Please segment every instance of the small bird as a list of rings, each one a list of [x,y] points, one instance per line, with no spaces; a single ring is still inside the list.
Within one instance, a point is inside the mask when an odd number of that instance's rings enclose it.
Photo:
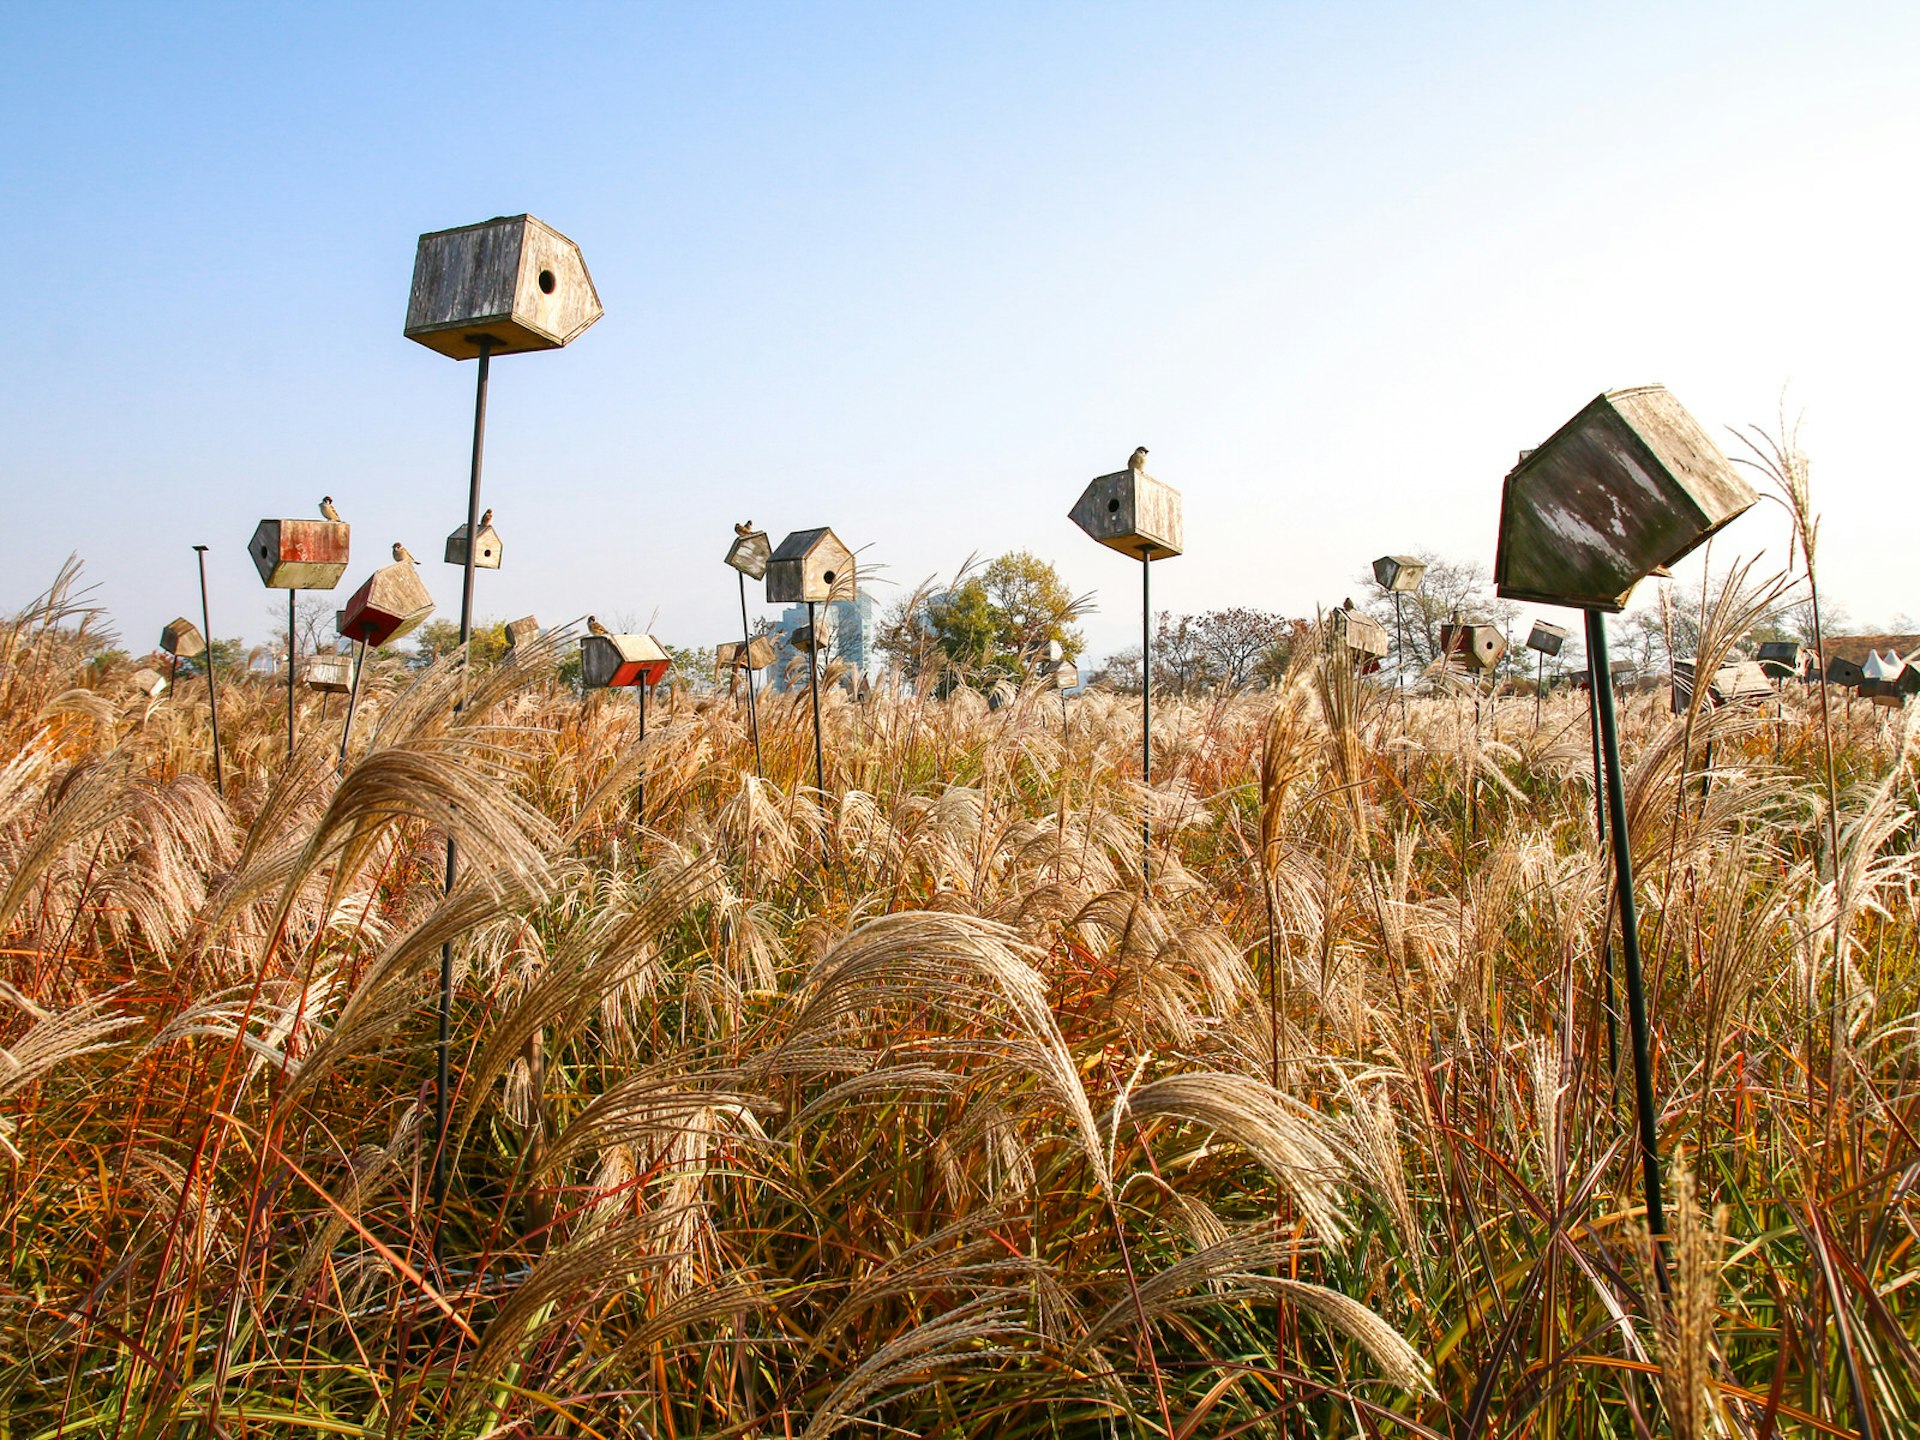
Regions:
[[[1146,447],[1140,446],[1133,451],[1128,463],[1128,468],[1133,471],[1143,473],[1148,451]]]
[[[753,533],[753,522],[749,520],[742,522],[737,522],[734,526],[736,536],[743,538]]]
[[[610,633],[606,626],[599,622],[596,617],[590,614],[587,618],[587,625],[590,633],[594,635],[606,635]]]
[[[478,523],[480,528],[484,529],[490,526],[494,515],[494,511],[490,506],[481,516]]]
[[[402,542],[394,542],[392,549],[393,559],[397,562],[403,561],[417,566],[419,562]]]
[[[333,522],[338,522],[341,518],[330,495],[322,498],[319,508],[324,519]]]

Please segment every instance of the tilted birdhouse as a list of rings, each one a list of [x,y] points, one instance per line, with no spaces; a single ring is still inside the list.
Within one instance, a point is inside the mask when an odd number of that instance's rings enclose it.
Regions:
[[[788,632],[786,637],[788,645],[799,654],[810,655],[814,653],[817,645],[816,627],[812,625],[801,625]]]
[[[1801,673],[1803,661],[1803,649],[1797,641],[1765,641],[1757,647],[1755,659],[1769,676],[1777,678],[1793,678]]]
[[[530,615],[508,623],[503,627],[508,650],[513,650],[521,644],[538,637],[540,629],[537,619]]]
[[[774,664],[777,654],[775,644],[769,636],[759,635],[744,643],[739,641],[723,642],[716,646],[716,663],[721,668],[741,668],[760,671]]]
[[[751,578],[760,579],[766,575],[771,557],[771,545],[765,531],[750,531],[743,535],[737,535],[725,558],[725,563]]]
[[[1770,698],[1773,694],[1772,684],[1760,666],[1753,661],[1736,661],[1722,665],[1707,684],[1707,702],[1713,708]],[[1685,713],[1692,701],[1696,665],[1693,660],[1677,659],[1673,661],[1672,711],[1676,714]]]
[[[375,648],[412,632],[430,616],[435,604],[412,563],[400,561],[379,568],[350,598],[337,618],[338,634]]]
[[[1062,659],[1052,665],[1047,677],[1054,689],[1064,691],[1078,688],[1080,683],[1079,671],[1076,662]]]
[[[298,519],[261,520],[248,548],[264,583],[271,588],[330,590],[337,585],[349,562],[350,525],[344,522]]]
[[[1851,660],[1836,656],[1828,662],[1825,673],[1825,678],[1828,683],[1849,688],[1857,688],[1863,683],[1865,676],[1861,665]]]
[[[502,545],[496,530],[490,525],[483,525],[479,531],[479,538],[474,557],[474,568],[500,568],[502,556]],[[463,524],[447,537],[444,555],[445,563],[465,567],[468,549],[467,527]]]
[[[1350,605],[1344,605],[1329,611],[1327,619],[1328,644],[1335,654],[1344,653],[1367,669],[1373,669],[1390,648],[1387,631],[1379,621]]]
[[[1496,591],[1501,597],[1614,612],[1622,610],[1636,583],[1681,558],[1754,503],[1756,496],[1701,427],[1661,385],[1608,392],[1596,398],[1538,447],[1526,453],[1505,480],[1495,568]]]
[[[581,670],[583,683],[590,688],[618,688],[658,684],[672,662],[663,648],[648,634],[589,634],[581,639]]]
[[[770,603],[820,602],[855,599],[857,582],[854,554],[826,527],[791,532],[772,553],[765,574],[765,599]]]
[[[188,659],[202,654],[207,649],[205,640],[198,628],[184,617],[178,617],[163,627],[160,640],[161,649],[177,658]]]
[[[1543,621],[1535,620],[1526,643],[1528,648],[1550,657],[1558,656],[1568,636],[1568,629]]]
[[[150,668],[144,667],[134,670],[127,680],[136,692],[155,699],[167,689],[167,679],[158,672]]]
[[[458,360],[478,357],[484,339],[493,355],[559,348],[571,342],[604,313],[592,281],[575,242],[531,216],[520,214],[420,236],[404,333],[406,337]]]
[[[1131,556],[1157,558],[1179,556],[1183,550],[1181,492],[1141,471],[1130,468],[1093,479],[1069,512],[1069,518],[1094,540]]]
[[[354,662],[350,655],[339,653],[317,653],[308,658],[303,666],[305,683],[310,690],[326,693],[347,693],[352,689]]]
[[[1472,671],[1491,672],[1507,651],[1507,642],[1499,629],[1491,625],[1450,622],[1442,625],[1440,635],[1440,648],[1450,665]]]
[[[1404,593],[1416,590],[1425,576],[1426,563],[1411,556],[1384,556],[1373,562],[1373,572],[1377,583],[1386,591]]]

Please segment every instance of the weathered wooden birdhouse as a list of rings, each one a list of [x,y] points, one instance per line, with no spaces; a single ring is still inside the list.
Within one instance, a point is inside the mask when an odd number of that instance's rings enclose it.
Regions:
[[[431,615],[434,604],[414,565],[401,560],[379,568],[351,597],[336,619],[339,635],[372,646],[384,645],[413,631]]]
[[[1536,619],[1531,629],[1526,644],[1528,648],[1548,657],[1558,657],[1569,633],[1566,628]]]
[[[486,340],[491,355],[559,348],[569,343],[603,315],[602,305],[576,244],[533,216],[520,214],[420,236],[404,332],[407,337],[454,359],[477,358]]]
[[[1755,659],[1771,678],[1793,678],[1801,673],[1803,665],[1803,651],[1799,642],[1789,641],[1765,641],[1757,647]]]
[[[765,599],[770,603],[822,602],[832,600],[853,600],[858,583],[853,553],[827,527],[791,532],[772,553],[765,574]]]
[[[150,698],[156,698],[167,690],[167,678],[151,668],[144,667],[134,670],[127,680],[135,691]]]
[[[1079,688],[1080,678],[1077,664],[1070,660],[1062,659],[1053,663],[1047,676],[1054,689],[1065,691]]]
[[[1827,664],[1825,674],[1826,681],[1831,684],[1848,688],[1858,688],[1866,678],[1862,667],[1859,663],[1836,655]]]
[[[1759,664],[1752,661],[1734,661],[1721,666],[1707,684],[1707,702],[1713,709],[1733,704],[1758,702],[1774,695],[1771,682]],[[1684,713],[1691,704],[1696,666],[1694,660],[1676,659],[1673,663],[1672,711],[1676,714]]]
[[[502,545],[496,530],[489,524],[480,528],[474,559],[475,568],[500,569],[502,555]],[[444,554],[445,563],[465,567],[468,549],[467,527],[463,524],[447,537]]]
[[[350,654],[323,652],[308,657],[303,667],[305,683],[310,690],[326,693],[349,693],[352,687],[354,662]]]
[[[1452,666],[1470,671],[1490,672],[1497,666],[1507,649],[1506,639],[1499,629],[1493,625],[1458,622],[1447,622],[1440,627],[1440,650]]]
[[[1093,478],[1068,514],[1070,519],[1096,541],[1134,557],[1169,558],[1184,552],[1181,492],[1141,471],[1130,468]]]
[[[270,588],[330,590],[336,587],[349,562],[350,525],[345,522],[299,519],[267,519],[260,522],[249,544],[249,551],[264,583]]]
[[[1372,563],[1376,583],[1389,592],[1409,593],[1417,589],[1424,578],[1426,563],[1416,558],[1408,556],[1383,556]]]
[[[737,641],[723,642],[716,646],[716,663],[721,668],[743,668],[757,671],[770,667],[778,656],[773,639],[764,635],[759,635],[746,642]]]
[[[812,625],[805,625],[794,628],[786,636],[788,645],[797,653],[809,655],[813,654],[817,644],[816,627]]]
[[[621,688],[658,684],[671,665],[670,656],[649,634],[589,634],[581,639],[581,669],[583,683],[590,688]]]
[[[1349,605],[1344,605],[1329,611],[1327,619],[1328,645],[1334,654],[1347,656],[1366,670],[1372,670],[1390,650],[1388,632],[1378,620]]]
[[[536,617],[530,615],[508,623],[503,627],[508,650],[511,651],[526,642],[537,638],[540,633],[540,627]]]
[[[766,576],[772,554],[770,542],[766,532],[754,530],[742,535],[737,534],[725,558],[725,563],[751,578],[760,579]]]
[[[204,653],[207,647],[206,642],[198,627],[183,617],[178,617],[163,627],[160,640],[160,648],[169,654],[182,659],[189,659]]]
[[[1757,498],[1700,425],[1659,385],[1608,392],[1596,398],[1538,447],[1526,453],[1505,480],[1495,568],[1496,591],[1501,597],[1612,612],[1623,609],[1636,583],[1678,560],[1754,503]]]

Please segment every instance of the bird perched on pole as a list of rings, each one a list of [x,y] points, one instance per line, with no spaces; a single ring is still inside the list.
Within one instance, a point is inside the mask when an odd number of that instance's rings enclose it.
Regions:
[[[330,496],[323,496],[319,506],[320,512],[324,519],[333,522],[339,522],[341,518]]]
[[[1146,447],[1138,446],[1132,453],[1128,462],[1128,468],[1134,472],[1143,473],[1148,451]]]
[[[610,633],[608,629],[592,615],[588,615],[587,620],[587,625],[590,633],[596,635],[606,635]]]
[[[478,523],[480,528],[484,529],[490,526],[495,511],[490,506],[481,516]]]
[[[393,559],[397,562],[403,561],[417,566],[419,562],[402,542],[395,542],[392,548]]]

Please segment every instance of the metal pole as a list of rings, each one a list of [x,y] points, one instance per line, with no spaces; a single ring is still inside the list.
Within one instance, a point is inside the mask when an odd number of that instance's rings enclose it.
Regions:
[[[460,629],[463,663],[461,701],[456,702],[456,713],[464,701],[467,665],[470,659],[475,562],[492,338],[482,335],[478,340],[478,364],[472,441]],[[433,1173],[433,1197],[437,1210],[444,1206],[447,1179],[445,1148],[450,1108],[449,1052],[452,999],[452,945],[450,940],[442,947],[436,1064],[436,1119]],[[451,834],[447,835],[445,892],[451,893],[457,876],[457,843]],[[435,1249],[438,1257],[440,1233],[436,1224]]]
[[[808,627],[812,642],[809,670],[816,757],[816,775],[817,789],[824,805],[825,801],[824,765],[819,688],[819,668],[820,636],[817,623],[815,602],[808,600]]]
[[[638,685],[638,706],[639,724],[637,744],[644,745],[647,729],[647,681],[643,672]],[[636,810],[637,824],[643,828],[645,823],[645,768],[642,764],[636,789]]]
[[[751,639],[745,591],[745,571],[737,571],[743,629],[743,649],[741,655],[742,667],[745,671],[750,725],[756,760],[756,775],[764,780],[764,766],[760,735],[758,728],[753,669],[749,652]]]
[[[295,632],[297,589],[289,588],[289,642],[287,658],[288,672],[288,711],[287,720],[288,742],[288,762],[292,761],[296,742],[295,679],[296,643]]]
[[[1641,966],[1630,842],[1627,826],[1604,618],[1600,611],[1586,611],[1586,632],[1594,672],[1595,704],[1606,771],[1606,791],[1620,920],[1634,1070],[1636,1108],[1649,1232],[1658,1238],[1665,1235],[1659,1160],[1657,1122],[1651,1073],[1650,1038]],[[1665,1274],[1663,1266],[1659,1272],[1664,1290]]]
[[[1591,649],[1589,655],[1590,703],[1589,712],[1592,753],[1595,814],[1597,843],[1604,849],[1607,837],[1605,777],[1602,755],[1598,702],[1598,685]],[[1610,1074],[1618,1075],[1618,1023],[1610,936],[1602,935],[1603,992],[1607,1029]]]
[[[354,659],[353,672],[340,746],[337,773],[344,773],[349,739],[357,705],[357,701],[366,650],[366,642],[363,638],[357,641],[357,648]]]
[[[1143,884],[1150,884],[1151,810],[1151,728],[1152,706],[1150,604],[1150,559],[1153,545],[1145,544],[1141,551],[1142,569],[1142,767],[1144,794],[1144,805],[1141,823]]]
[[[1536,733],[1540,727],[1544,694],[1544,676],[1545,652],[1538,652],[1538,661],[1536,687],[1536,716],[1535,727]]]
[[[1396,619],[1396,636],[1397,652],[1396,679],[1402,713],[1403,733],[1407,731],[1409,723],[1404,671],[1406,660],[1403,615],[1403,593],[1396,590],[1394,596]]]
[[[217,710],[217,691],[214,672],[214,645],[209,616],[205,567],[205,556],[208,546],[201,544],[193,547],[197,554],[203,615],[203,631],[206,647],[204,652],[208,683],[210,714],[217,793],[224,797],[223,764]]]

